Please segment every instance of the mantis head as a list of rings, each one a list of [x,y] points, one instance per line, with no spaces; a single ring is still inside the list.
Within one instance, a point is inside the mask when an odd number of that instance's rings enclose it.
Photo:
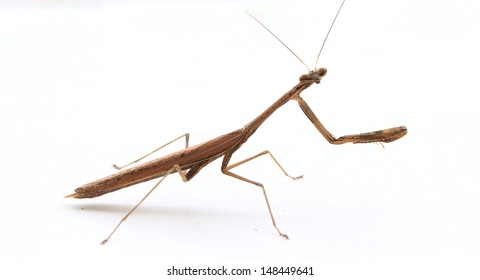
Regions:
[[[306,81],[313,83],[320,83],[321,79],[327,74],[327,69],[325,68],[320,68],[316,70],[315,70],[303,75],[299,78],[300,82],[308,82]]]

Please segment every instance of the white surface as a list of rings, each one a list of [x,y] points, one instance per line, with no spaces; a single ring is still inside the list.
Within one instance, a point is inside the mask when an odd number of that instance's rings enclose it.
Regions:
[[[479,5],[474,1],[347,1],[322,54],[320,65],[330,70],[321,85],[316,85],[301,94],[325,125],[337,136],[403,125],[409,128],[408,136],[388,145],[328,145],[294,103],[283,106],[234,157],[236,161],[269,148],[292,175],[304,174],[306,179],[292,183],[265,157],[240,168],[236,172],[265,184],[279,227],[292,238],[284,242],[272,228],[260,189],[222,175],[216,161],[186,185],[173,175],[128,219],[106,247],[98,244],[155,182],[150,182],[92,200],[61,199],[80,185],[112,173],[111,163],[124,163],[188,131],[193,145],[243,126],[294,85],[306,69],[263,29],[243,12],[251,11],[311,67],[331,21],[341,1],[163,1],[104,1],[85,4],[67,1],[22,2],[4,1],[0,3],[0,71],[1,173],[0,204],[2,273],[14,278],[46,276],[52,278],[164,279],[169,267],[245,267],[255,269],[265,266],[314,266],[315,279],[404,279],[439,278],[478,279],[480,212],[478,125]],[[182,143],[176,143],[159,155],[181,148]]]

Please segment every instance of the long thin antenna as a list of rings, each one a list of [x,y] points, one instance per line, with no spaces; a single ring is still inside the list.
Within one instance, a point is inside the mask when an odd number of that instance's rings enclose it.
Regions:
[[[338,10],[336,15],[326,35],[319,52],[315,63],[315,69],[317,68],[317,64],[321,53],[329,35],[336,20],[346,0],[343,0],[343,1],[339,9]]]
[[[256,21],[263,27],[272,35],[283,45],[301,62],[307,69],[309,72],[310,70],[310,69],[305,62],[301,59],[284,43],[271,31],[262,23],[256,18],[248,12],[245,12]]]

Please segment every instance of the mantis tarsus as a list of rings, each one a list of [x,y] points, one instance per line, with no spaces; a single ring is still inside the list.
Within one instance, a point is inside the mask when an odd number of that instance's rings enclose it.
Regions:
[[[365,133],[348,135],[337,138],[332,135],[322,124],[305,101],[300,95],[303,91],[313,84],[318,84],[328,71],[324,68],[319,68],[301,76],[297,85],[283,95],[262,113],[242,128],[197,145],[188,147],[189,137],[188,133],[171,141],[147,155],[147,156],[169,144],[184,137],[186,141],[186,148],[165,156],[119,172],[109,176],[89,183],[75,189],[75,193],[65,196],[73,198],[91,198],[99,196],[125,188],[135,184],[162,177],[154,186],[121,220],[102,244],[108,241],[113,234],[118,228],[158,186],[169,174],[178,172],[184,182],[191,180],[204,167],[213,161],[223,156],[221,170],[224,174],[260,187],[262,190],[272,223],[277,232],[287,240],[288,236],[280,231],[276,224],[264,186],[260,183],[241,176],[230,170],[263,155],[269,155],[283,172],[287,176],[293,179],[297,179],[302,177],[293,177],[288,174],[268,150],[233,164],[229,164],[233,153],[238,150],[275,111],[289,101],[293,100],[297,102],[302,110],[315,127],[330,144],[385,142],[386,143],[394,141],[404,136],[407,132],[407,128],[402,126]],[[329,33],[345,1],[344,0],[335,17],[325,38],[317,58],[317,62]],[[147,157],[145,156],[122,167],[114,166],[118,169],[122,169]],[[256,19],[257,21],[283,44],[272,32]],[[303,61],[294,54],[304,65]]]

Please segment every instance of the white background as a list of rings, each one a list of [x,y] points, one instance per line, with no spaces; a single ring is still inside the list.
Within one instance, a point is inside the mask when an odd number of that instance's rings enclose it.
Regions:
[[[311,86],[302,95],[328,129],[337,136],[403,125],[410,131],[403,139],[387,145],[328,145],[293,101],[277,111],[233,157],[237,161],[269,148],[292,175],[305,175],[304,180],[292,182],[266,156],[237,169],[238,173],[265,184],[279,227],[292,238],[286,242],[272,228],[260,189],[221,174],[218,160],[185,185],[177,175],[169,177],[117,232],[106,246],[99,245],[119,220],[153,185],[154,181],[90,200],[62,199],[80,185],[114,172],[110,164],[127,162],[188,131],[193,145],[243,126],[297,83],[307,69],[244,11],[251,11],[312,68],[319,48],[341,1],[308,1],[74,1],[0,1],[0,222],[1,273],[13,278],[40,277],[79,279],[107,277],[111,279],[166,279],[167,268],[190,266],[259,269],[263,266],[313,266],[316,279],[410,279],[441,278],[478,279],[480,254],[480,202],[478,130],[479,1],[347,1],[324,48],[319,65],[330,70],[320,85]],[[183,147],[181,141],[162,151],[158,156]]]

